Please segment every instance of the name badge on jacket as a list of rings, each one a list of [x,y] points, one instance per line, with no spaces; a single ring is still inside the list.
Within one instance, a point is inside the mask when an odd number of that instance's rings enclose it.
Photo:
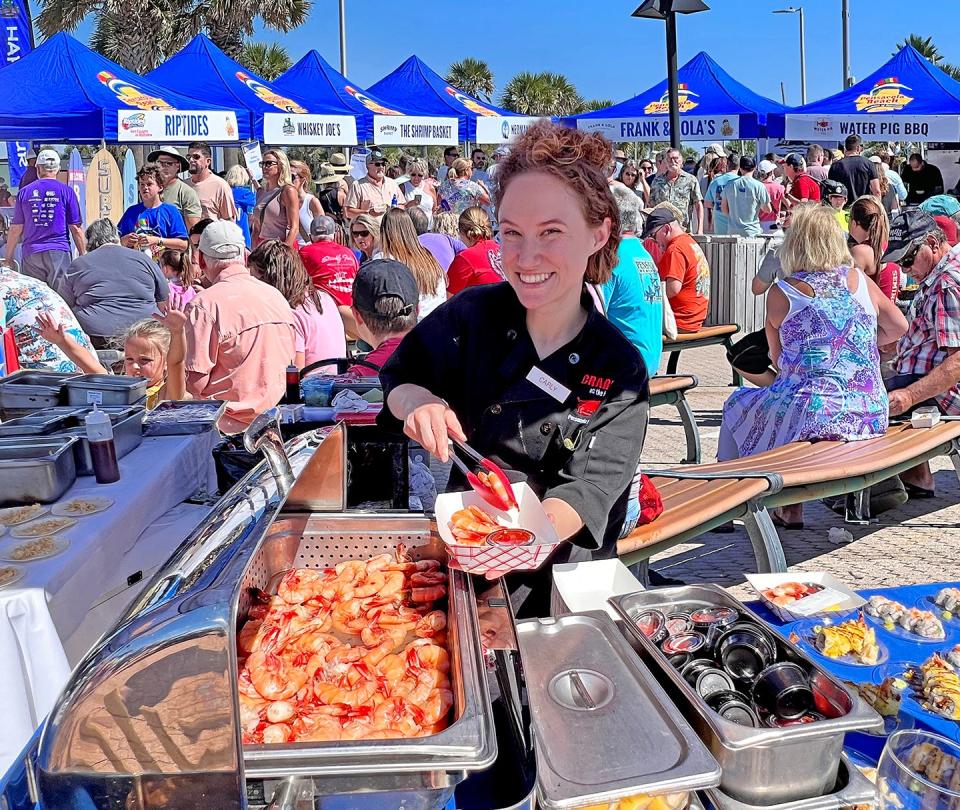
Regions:
[[[572,391],[534,365],[528,373],[526,378],[527,380],[562,404],[569,398]]]

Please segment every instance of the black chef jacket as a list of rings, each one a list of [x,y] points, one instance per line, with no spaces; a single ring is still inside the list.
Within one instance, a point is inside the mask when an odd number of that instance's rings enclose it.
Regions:
[[[633,345],[596,308],[585,290],[581,302],[588,315],[582,331],[570,342],[541,361],[525,326],[526,312],[509,283],[469,287],[438,308],[407,335],[380,372],[385,398],[400,384],[417,384],[447,401],[459,420],[472,447],[504,468],[526,474],[529,487],[541,498],[560,498],[577,511],[585,526],[571,542],[593,552],[577,558],[613,558],[625,515],[628,489],[637,468],[647,423],[648,377],[642,358]],[[570,391],[561,402],[526,378],[536,368]],[[400,423],[384,407],[380,425],[397,429]],[[570,558],[569,550],[560,550],[554,562]]]

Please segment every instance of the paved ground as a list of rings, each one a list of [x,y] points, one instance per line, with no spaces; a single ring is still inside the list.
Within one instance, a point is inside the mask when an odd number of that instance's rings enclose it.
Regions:
[[[819,503],[805,505],[804,531],[779,531],[791,570],[828,571],[855,588],[907,584],[960,579],[960,485],[951,462],[944,458],[933,461],[938,495],[936,499],[908,502],[904,507],[884,513],[877,524],[863,527],[845,526],[842,519]],[[652,567],[664,575],[690,582],[715,582],[728,587],[738,598],[752,594],[742,575],[755,570],[754,556],[746,531],[739,525],[733,534],[708,533],[653,558]],[[731,391],[729,372],[722,349],[713,347],[688,351],[681,356],[680,372],[697,374],[701,384],[689,397],[700,428],[704,461],[714,460],[723,403]],[[652,411],[643,459],[648,471],[660,465],[674,465],[684,457],[683,432],[674,408],[665,406]],[[838,546],[828,541],[828,531],[832,526],[849,528],[855,540]]]

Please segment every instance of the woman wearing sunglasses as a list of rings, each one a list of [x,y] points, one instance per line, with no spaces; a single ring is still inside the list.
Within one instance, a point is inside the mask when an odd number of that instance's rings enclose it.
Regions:
[[[297,189],[292,182],[291,168],[286,154],[280,150],[269,150],[264,153],[261,164],[263,175],[261,185],[257,192],[257,203],[250,218],[252,239],[254,247],[269,239],[278,239],[296,250],[299,231],[300,200]]]
[[[379,219],[369,214],[361,214],[351,220],[349,233],[351,242],[358,254],[357,258],[361,265],[370,260],[381,258],[380,245],[380,223]]]
[[[420,322],[405,338],[381,371],[386,407],[380,417],[386,427],[399,428],[444,462],[449,458],[448,434],[467,441],[480,453],[525,480],[541,502],[561,541],[550,563],[615,557],[617,539],[627,527],[628,503],[639,505],[631,494],[647,421],[648,375],[638,351],[596,308],[584,285],[607,282],[617,260],[619,213],[608,183],[612,144],[600,135],[540,121],[520,136],[498,166],[502,261],[506,283],[479,285],[463,290]],[[521,612],[527,615],[545,615],[550,611],[551,565],[531,575],[510,574],[509,586],[529,585],[531,593]],[[463,477],[454,474],[450,487],[465,490]]]
[[[417,159],[409,163],[407,167],[410,180],[403,184],[402,188],[408,200],[413,202],[424,211],[427,217],[429,230],[432,225],[434,211],[438,204],[436,193],[432,185],[427,179],[427,166],[423,160]]]

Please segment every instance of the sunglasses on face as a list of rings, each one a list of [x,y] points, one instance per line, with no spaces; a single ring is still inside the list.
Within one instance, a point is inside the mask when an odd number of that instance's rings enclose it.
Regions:
[[[460,157],[460,152],[450,153],[449,157],[458,158]]]
[[[198,161],[204,158],[205,156],[201,154],[190,154],[187,156],[189,161]]]
[[[421,173],[410,173],[410,177],[422,177],[425,176]]]
[[[912,246],[904,255],[899,262],[900,267],[906,269],[912,267],[915,262],[920,250],[925,243],[925,239],[921,239]]]
[[[384,167],[388,164],[387,163],[384,159],[384,161],[375,161],[371,164],[379,167]]]
[[[271,161],[267,160],[269,161],[262,161],[261,163],[261,167],[267,167],[267,168],[278,165],[278,161]]]
[[[350,232],[355,239],[360,238],[366,238],[370,236],[370,232],[367,230],[354,230]]]
[[[181,165],[176,161],[163,160],[158,161],[159,165],[167,167],[177,166]]]

